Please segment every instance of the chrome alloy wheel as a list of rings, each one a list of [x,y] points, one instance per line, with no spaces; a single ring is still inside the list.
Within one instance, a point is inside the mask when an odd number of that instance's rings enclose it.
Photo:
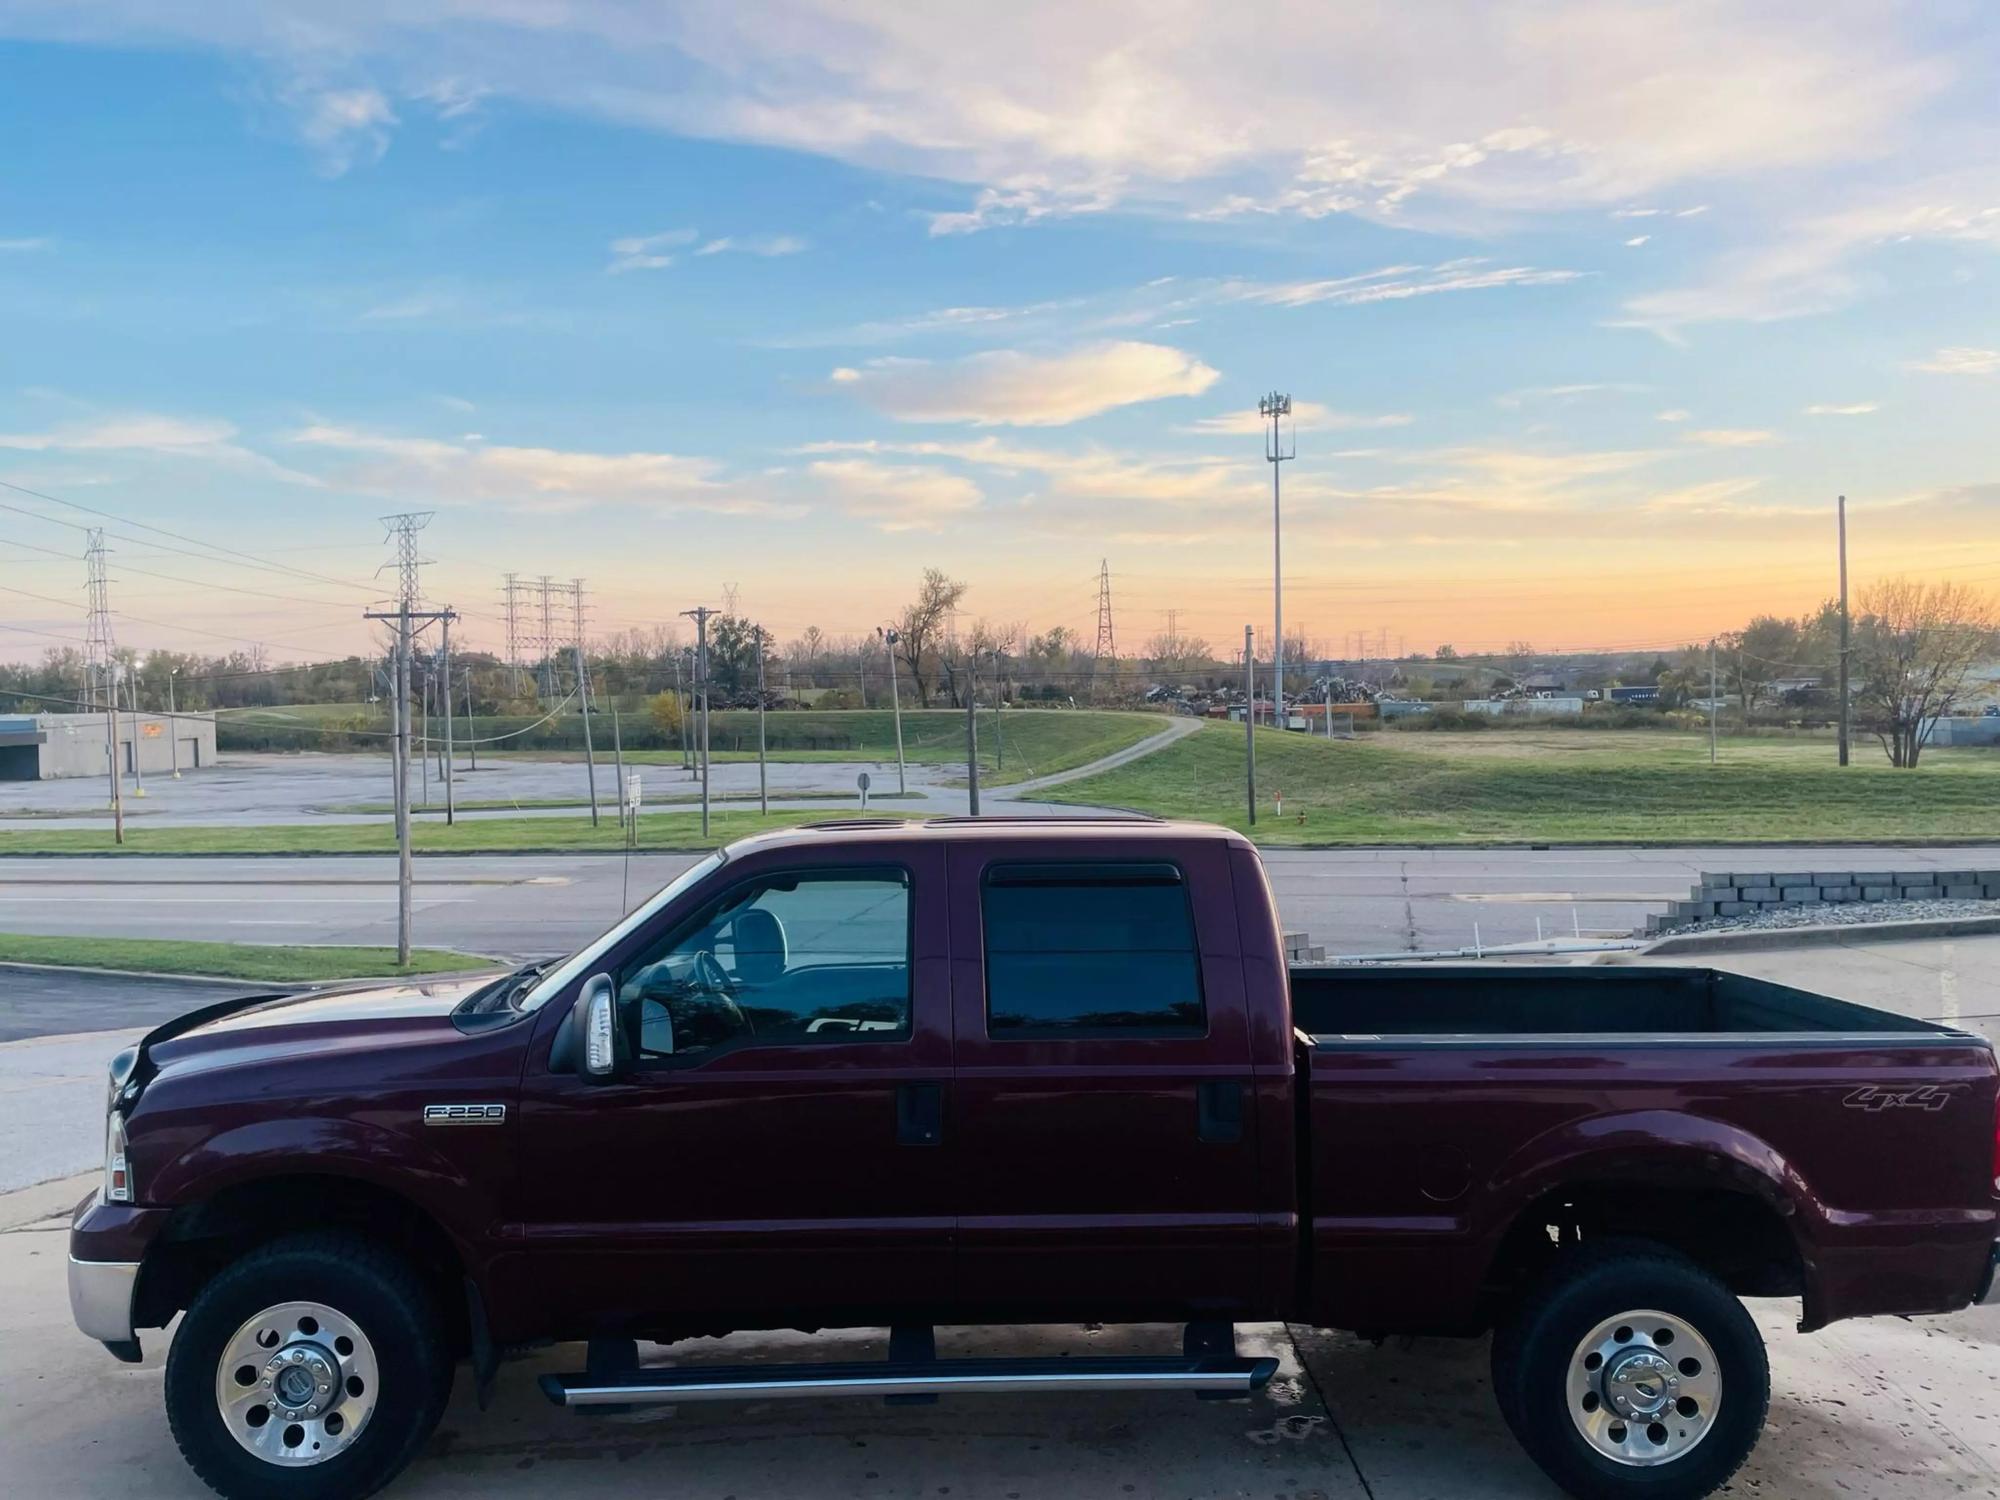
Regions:
[[[283,1467],[302,1467],[324,1462],[345,1450],[363,1430],[375,1404],[378,1369],[372,1345],[354,1320],[323,1304],[302,1301],[282,1303],[264,1310],[242,1324],[225,1345],[216,1369],[216,1401],[224,1426],[241,1447],[262,1460]]]
[[[1653,1310],[1632,1310],[1601,1322],[1577,1346],[1570,1362],[1566,1392],[1569,1414],[1579,1433],[1595,1451],[1624,1466],[1649,1467],[1674,1461],[1694,1449],[1714,1426],[1723,1394],[1721,1373],[1712,1347],[1692,1325],[1677,1316]]]

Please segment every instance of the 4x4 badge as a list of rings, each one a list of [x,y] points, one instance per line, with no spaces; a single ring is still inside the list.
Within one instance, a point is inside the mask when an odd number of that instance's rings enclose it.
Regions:
[[[1900,1089],[1871,1086],[1858,1087],[1844,1098],[1843,1103],[1846,1108],[1877,1112],[1893,1109],[1920,1109],[1935,1113],[1950,1103],[1955,1086],[1923,1085]]]
[[[507,1106],[503,1103],[440,1103],[425,1105],[423,1112],[423,1122],[430,1126],[485,1125],[498,1125],[504,1123]]]

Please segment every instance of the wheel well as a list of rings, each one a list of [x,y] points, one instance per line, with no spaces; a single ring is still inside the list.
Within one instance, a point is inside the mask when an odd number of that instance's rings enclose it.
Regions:
[[[1797,1243],[1783,1216],[1766,1200],[1747,1192],[1710,1186],[1598,1181],[1573,1184],[1546,1194],[1523,1211],[1508,1230],[1489,1268],[1485,1291],[1489,1309],[1513,1301],[1564,1247],[1606,1237],[1639,1238],[1671,1248],[1706,1269],[1738,1296],[1793,1296],[1803,1294],[1803,1268]]]
[[[296,1232],[338,1230],[359,1234],[404,1256],[425,1280],[460,1350],[469,1343],[464,1259],[451,1237],[423,1210],[389,1189],[351,1178],[299,1175],[243,1183],[175,1211],[147,1257],[137,1291],[136,1326],[161,1327],[189,1305],[213,1276],[257,1247]]]

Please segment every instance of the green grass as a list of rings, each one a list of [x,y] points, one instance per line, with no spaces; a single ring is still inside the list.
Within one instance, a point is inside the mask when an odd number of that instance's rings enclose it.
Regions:
[[[1164,717],[1152,712],[1008,709],[1002,714],[983,709],[978,716],[982,784],[1000,785],[1071,769],[1128,747],[1167,727]],[[874,761],[893,765],[896,756],[895,721],[890,710],[788,711],[765,715],[769,759],[790,762]],[[911,763],[962,766],[965,753],[965,716],[959,709],[906,709],[902,715],[905,759]],[[712,715],[710,750],[715,762],[756,760],[756,713],[731,710]],[[636,749],[628,744],[623,756],[628,764],[680,765],[680,749]],[[518,751],[538,759],[572,759],[580,752]],[[606,743],[596,746],[601,760],[610,760]]]
[[[30,854],[324,854],[389,853],[395,849],[393,826],[386,821],[366,824],[215,826],[127,829],[124,845],[114,844],[108,825],[91,829],[28,829],[0,831],[0,856]],[[412,847],[419,853],[507,853],[527,850],[616,852],[624,847],[620,827],[609,807],[595,829],[586,818],[473,818],[451,825],[425,820],[413,826]],[[851,808],[788,809],[765,815],[732,807],[712,812],[710,838],[701,838],[698,812],[690,811],[641,815],[637,848],[651,850],[692,850],[710,848],[755,833],[858,815],[858,805]],[[899,814],[871,809],[871,815],[893,817]]]
[[[496,967],[492,960],[449,950],[414,948],[410,965],[398,967],[392,948],[254,945],[229,943],[92,937],[60,937],[0,934],[0,961],[223,977],[282,982],[303,982],[449,972]]]
[[[1672,842],[1737,843],[1803,840],[1872,842],[2000,838],[2000,753],[1983,749],[1929,750],[1916,771],[1894,770],[1870,744],[1857,744],[1853,766],[1837,767],[1830,742],[1729,737],[1711,768],[1705,735],[1545,730],[1456,734],[1388,732],[1335,743],[1261,729],[1257,735],[1258,841],[1271,844],[1557,842]],[[1243,729],[1213,723],[1151,757],[1059,788],[1053,800],[1113,806],[1245,827]]]

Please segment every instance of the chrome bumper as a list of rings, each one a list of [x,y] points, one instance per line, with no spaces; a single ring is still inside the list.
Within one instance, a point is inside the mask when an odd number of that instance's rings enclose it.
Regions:
[[[133,1298],[140,1266],[139,1262],[107,1262],[79,1260],[73,1256],[68,1260],[68,1290],[74,1322],[84,1334],[113,1347],[113,1352],[125,1357],[118,1345],[136,1349],[133,1321]]]
[[[2000,1304],[2000,1243],[1996,1243],[1990,1252],[1988,1266],[1985,1277],[1976,1301],[1976,1305],[1991,1305]]]

